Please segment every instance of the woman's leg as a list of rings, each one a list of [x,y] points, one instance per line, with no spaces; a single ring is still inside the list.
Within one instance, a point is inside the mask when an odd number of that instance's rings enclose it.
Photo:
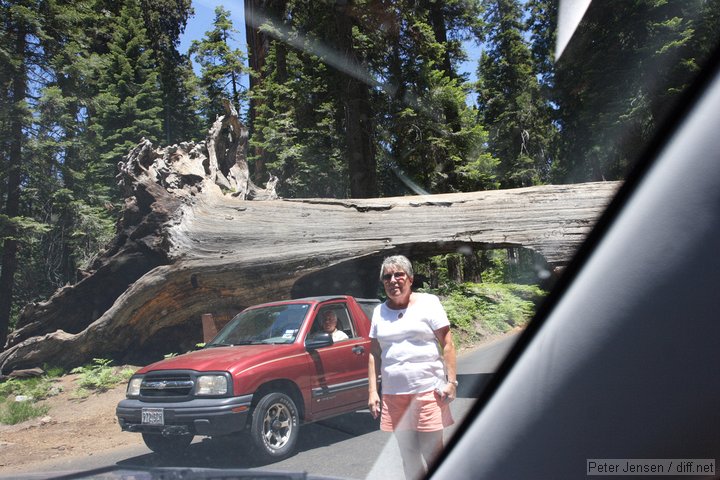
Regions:
[[[427,470],[423,462],[423,455],[421,451],[418,432],[413,430],[401,430],[395,432],[401,454],[405,476],[406,480],[416,480],[422,478],[425,474]]]
[[[432,464],[440,453],[443,447],[443,430],[437,430],[439,431],[425,432],[417,432],[420,452],[428,468]]]

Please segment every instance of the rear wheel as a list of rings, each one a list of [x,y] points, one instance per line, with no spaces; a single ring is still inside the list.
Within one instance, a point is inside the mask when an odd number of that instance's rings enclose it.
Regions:
[[[288,456],[293,452],[298,436],[299,424],[297,407],[292,399],[284,393],[275,392],[266,395],[260,399],[253,412],[250,435],[258,453],[268,460],[279,460]]]
[[[142,433],[142,437],[144,442],[149,449],[158,454],[163,455],[177,454],[182,452],[189,446],[193,439],[193,435],[177,435],[165,436],[161,434]]]

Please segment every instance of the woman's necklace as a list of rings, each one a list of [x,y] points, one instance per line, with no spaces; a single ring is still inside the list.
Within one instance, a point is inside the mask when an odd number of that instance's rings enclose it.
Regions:
[[[402,319],[405,314],[407,310],[409,307],[409,301],[408,304],[403,307],[395,308],[390,307],[390,309],[394,311],[392,312],[397,312],[397,319]]]
[[[389,307],[393,310],[397,312],[397,319],[402,319],[410,305],[410,299],[408,299],[405,306],[397,308]],[[390,306],[389,303],[391,302],[388,302],[388,306]]]

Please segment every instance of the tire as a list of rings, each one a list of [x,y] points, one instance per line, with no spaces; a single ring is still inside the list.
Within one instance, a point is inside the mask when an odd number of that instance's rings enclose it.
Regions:
[[[271,461],[278,461],[290,455],[293,451],[297,442],[299,431],[299,420],[298,410],[293,400],[284,393],[275,392],[266,395],[260,399],[253,412],[250,433],[251,438],[257,452],[263,459]]]
[[[161,434],[142,433],[143,440],[147,447],[154,452],[160,455],[168,455],[181,453],[189,446],[193,439],[193,435],[177,435],[165,436]]]

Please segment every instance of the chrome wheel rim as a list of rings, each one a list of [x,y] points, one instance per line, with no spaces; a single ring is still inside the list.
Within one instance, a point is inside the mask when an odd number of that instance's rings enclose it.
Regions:
[[[290,439],[293,429],[292,415],[290,409],[285,405],[281,403],[275,403],[267,408],[263,420],[263,438],[266,445],[272,449],[279,449],[286,445]]]

